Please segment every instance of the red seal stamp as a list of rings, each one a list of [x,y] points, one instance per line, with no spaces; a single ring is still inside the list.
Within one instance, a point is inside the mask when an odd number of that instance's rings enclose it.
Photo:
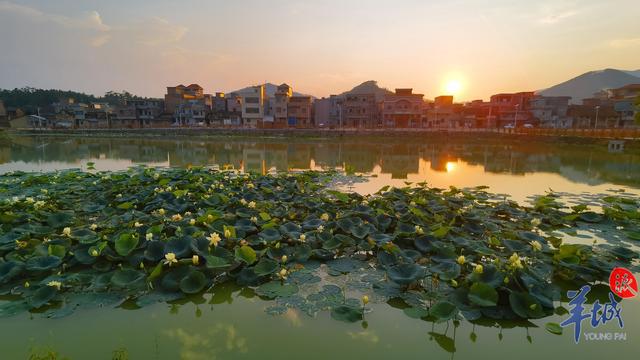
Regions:
[[[638,289],[638,284],[636,279],[634,275],[628,269],[622,268],[614,268],[610,275],[609,282],[611,291],[616,295],[624,299],[627,298],[631,298],[637,295]]]

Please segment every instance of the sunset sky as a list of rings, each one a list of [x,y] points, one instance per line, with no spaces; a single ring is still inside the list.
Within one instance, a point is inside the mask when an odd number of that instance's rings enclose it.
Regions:
[[[540,0],[532,1],[319,0],[315,1],[269,0],[188,0],[160,1],[110,0],[0,1],[0,88],[33,87],[71,89],[100,95],[109,90],[127,90],[139,95],[161,97],[168,85],[199,83],[207,92],[228,91],[263,82],[288,83],[297,91],[319,96],[342,92],[366,80],[377,80],[384,88],[411,87],[430,98],[459,87],[458,101],[485,98],[494,93],[542,89],[585,72],[609,67],[627,70],[640,69],[640,7],[637,0],[587,1]]]

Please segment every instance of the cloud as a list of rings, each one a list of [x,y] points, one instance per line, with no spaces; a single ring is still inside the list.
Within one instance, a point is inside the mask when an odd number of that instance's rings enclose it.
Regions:
[[[188,37],[189,29],[185,26],[151,14],[128,21],[105,20],[97,10],[80,13],[66,12],[62,15],[9,1],[0,0],[0,33],[18,35],[0,36],[0,48],[5,50],[0,58],[0,87],[18,87],[26,85],[47,88],[72,88],[97,94],[112,89],[126,89],[137,94],[159,96],[167,82],[195,82],[204,79],[219,79],[229,75],[228,67],[236,62],[238,58],[217,49],[222,46],[214,42],[204,44]],[[46,61],[41,60],[44,53],[47,57]]]
[[[100,47],[107,43],[111,38],[111,36],[107,34],[108,35],[102,35],[94,38],[90,40],[90,45],[94,47]]]
[[[640,37],[638,38],[631,38],[615,39],[610,41],[609,44],[611,47],[618,48],[625,48],[636,47],[640,46]]]
[[[170,22],[165,19],[158,17],[151,17],[151,18],[132,24],[126,25],[118,29],[118,31],[123,32],[139,43],[150,46],[157,46],[163,44],[177,43],[181,41],[188,32],[188,28],[178,25],[171,24]]]
[[[542,24],[555,24],[559,22],[574,16],[579,12],[576,11],[571,10],[567,11],[553,14],[549,14],[539,19],[538,22]]]
[[[104,24],[99,13],[95,11],[88,12],[82,16],[75,18],[54,14],[48,14],[34,8],[5,1],[0,1],[0,12],[23,16],[35,21],[42,22],[51,22],[64,27],[74,29],[84,29],[98,31],[109,31],[110,27]]]
[[[84,31],[88,38],[87,44],[93,47],[101,47],[118,38],[131,43],[132,41],[142,45],[157,46],[164,44],[177,43],[182,40],[188,31],[187,27],[171,24],[168,20],[158,17],[153,17],[132,23],[115,26],[106,25],[98,11],[90,11],[78,17],[72,17],[42,12],[35,8],[13,3],[8,1],[0,1],[0,14],[4,13],[14,17],[18,16],[34,22],[59,26],[65,29]]]

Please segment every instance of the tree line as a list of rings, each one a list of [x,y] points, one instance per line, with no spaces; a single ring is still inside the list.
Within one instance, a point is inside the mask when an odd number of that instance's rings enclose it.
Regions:
[[[121,105],[127,100],[144,99],[125,90],[120,92],[114,91],[107,91],[104,96],[100,97],[90,94],[73,91],[53,89],[41,89],[30,87],[24,87],[22,88],[16,88],[12,90],[6,89],[0,89],[0,98],[4,103],[6,107],[13,107],[22,109],[28,113],[35,113],[39,109],[69,98],[73,98],[76,103],[106,102],[115,105]]]

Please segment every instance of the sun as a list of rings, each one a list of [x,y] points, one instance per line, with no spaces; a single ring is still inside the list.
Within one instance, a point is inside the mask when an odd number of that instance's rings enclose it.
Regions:
[[[447,162],[446,165],[446,170],[447,172],[451,172],[455,170],[457,166],[458,165],[454,162]]]
[[[453,80],[449,80],[445,85],[445,90],[447,91],[447,95],[458,95],[462,89],[462,85],[460,81],[455,79]]]

